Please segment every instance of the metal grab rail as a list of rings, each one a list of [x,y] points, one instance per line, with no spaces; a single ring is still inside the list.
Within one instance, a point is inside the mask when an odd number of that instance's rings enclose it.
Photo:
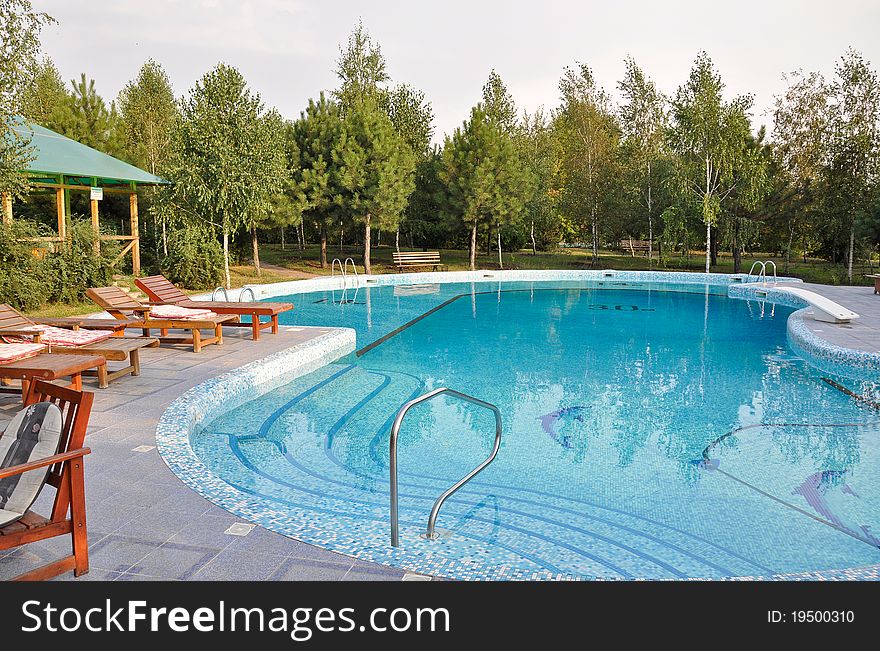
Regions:
[[[435,532],[436,519],[445,500],[481,471],[494,460],[500,447],[502,431],[502,423],[500,410],[495,405],[445,387],[440,387],[414,399],[406,403],[398,412],[391,429],[390,446],[390,500],[391,522],[391,544],[395,547],[399,546],[398,487],[397,454],[397,441],[402,421],[409,409],[420,403],[431,399],[441,394],[446,394],[488,409],[494,413],[496,424],[495,440],[492,451],[489,456],[473,470],[438,497],[431,510],[425,536],[429,539],[434,539],[438,536]]]
[[[773,283],[777,284],[777,268],[775,262],[771,260],[765,261],[755,261],[751,267],[747,277],[746,282],[751,282],[754,271],[756,267],[759,267],[758,273],[756,274],[754,282],[760,282],[767,283],[767,266],[772,264],[773,270]]]
[[[331,263],[331,278],[335,277],[335,267],[338,262],[342,279],[343,286],[343,290],[347,289],[346,272],[342,261],[338,258],[334,258]]]
[[[250,286],[246,286],[242,288],[242,289],[239,295],[238,302],[244,302],[244,296],[245,292],[250,292],[251,298],[251,302],[256,302],[256,298],[253,290]]]
[[[229,300],[227,291],[225,287],[219,286],[213,290],[211,297],[211,301],[215,301],[217,300],[216,296],[218,291],[222,291],[223,295],[223,301],[228,302]]]
[[[343,275],[345,279],[347,276],[347,271],[349,262],[351,263],[351,267],[354,273],[355,281],[355,287],[358,288],[360,283],[359,279],[359,275],[353,258],[349,257],[344,260]]]

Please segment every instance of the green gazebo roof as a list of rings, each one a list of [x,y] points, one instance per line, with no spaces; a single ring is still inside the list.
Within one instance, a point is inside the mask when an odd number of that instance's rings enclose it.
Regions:
[[[85,185],[111,186],[134,183],[139,184],[167,184],[168,181],[34,123],[24,121],[12,127],[14,131],[31,140],[35,156],[25,171],[33,176],[35,181],[58,182],[61,175],[70,180]]]

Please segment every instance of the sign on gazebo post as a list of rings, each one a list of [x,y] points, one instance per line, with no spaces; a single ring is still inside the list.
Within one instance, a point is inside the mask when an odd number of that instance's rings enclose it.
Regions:
[[[95,238],[93,248],[96,255],[100,255],[101,248],[100,241],[99,208],[98,202],[103,200],[103,188],[93,185],[90,190],[91,223]],[[97,179],[92,179],[92,184],[97,184]]]

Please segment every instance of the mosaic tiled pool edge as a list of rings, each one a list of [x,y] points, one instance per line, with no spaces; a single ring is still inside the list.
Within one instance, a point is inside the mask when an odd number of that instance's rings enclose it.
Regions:
[[[307,513],[294,510],[272,510],[213,475],[194,454],[189,443],[190,432],[210,412],[219,408],[228,409],[255,396],[254,387],[261,393],[331,362],[355,348],[354,332],[346,329],[333,329],[309,342],[244,366],[194,388],[176,400],[164,414],[157,428],[157,441],[161,455],[171,470],[192,489],[226,510],[269,529],[314,545],[359,558],[422,573],[467,580],[582,580],[595,578],[542,571],[532,572],[473,560],[463,561],[387,547],[365,546],[361,540],[346,539],[316,527]],[[873,566],[763,576],[729,577],[734,580],[867,580],[880,578],[880,565]],[[803,323],[802,310],[793,314],[788,323],[790,340],[805,347],[805,354],[821,359],[827,356],[836,364],[840,356],[853,363],[853,353],[862,353],[841,348],[837,356],[826,352],[831,345],[810,332]],[[752,287],[742,286],[729,276],[701,278],[698,284],[729,285],[731,297],[750,298]],[[698,274],[671,274],[664,272],[616,272],[614,280],[647,281],[646,273],[668,282],[671,275],[686,276],[692,283]],[[435,281],[443,274],[409,274],[382,284],[394,284]],[[552,279],[607,279],[606,272],[561,272]],[[770,302],[802,308],[802,303],[783,292],[774,292],[775,296],[761,297]],[[281,283],[288,287],[274,291],[268,286],[260,287],[259,297],[290,293],[290,283]],[[544,280],[548,272],[540,272],[541,278],[529,273],[529,280]],[[460,282],[460,272],[453,272]],[[499,280],[495,277],[486,279],[490,282]],[[320,279],[325,286],[330,279]],[[312,286],[301,291],[315,291]]]
[[[857,377],[876,376],[880,371],[880,353],[851,349],[832,343],[813,332],[805,322],[810,306],[805,300],[774,288],[749,284],[731,285],[728,290],[728,297],[771,303],[800,309],[791,314],[787,322],[788,343],[792,350],[813,366],[823,371]]]

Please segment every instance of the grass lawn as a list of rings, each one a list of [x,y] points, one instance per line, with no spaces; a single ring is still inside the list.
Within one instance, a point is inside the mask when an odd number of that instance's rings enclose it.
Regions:
[[[581,249],[562,249],[552,252],[539,252],[536,256],[527,250],[503,254],[504,269],[590,269],[592,260],[588,251]],[[778,274],[796,277],[808,282],[836,285],[847,284],[845,267],[817,259],[793,260],[787,274],[783,274],[784,259],[758,254],[743,258],[743,272],[747,273],[754,261],[773,259],[778,268]],[[704,256],[695,252],[688,261],[684,257],[668,259],[664,265],[654,258],[651,265],[645,256],[634,257],[619,252],[602,250],[597,268],[625,270],[658,270],[702,272],[704,268]],[[301,251],[289,244],[283,252],[280,245],[263,245],[260,253],[262,261],[295,271],[326,275],[330,275],[330,268],[320,269],[320,248],[312,244]],[[371,250],[373,273],[397,273],[392,261],[393,247],[382,246]],[[467,250],[440,250],[442,261],[453,271],[469,269]],[[343,247],[328,247],[328,259],[352,257],[362,270],[362,252],[360,247],[349,246]],[[854,266],[853,285],[873,285],[863,274],[876,272],[879,267],[862,264]],[[487,256],[485,251],[477,256],[477,269],[498,269],[497,251]],[[729,255],[719,257],[718,264],[712,267],[712,272],[733,273],[733,258]]]
[[[290,244],[283,251],[280,245],[269,244],[261,246],[261,262],[275,268],[264,269],[258,278],[252,265],[238,265],[230,268],[232,285],[238,287],[249,284],[282,282],[307,275],[330,275],[330,267],[320,268],[320,246],[310,244],[302,252]],[[562,249],[551,252],[539,252],[536,256],[527,250],[503,254],[504,269],[591,269],[591,259],[588,251],[581,249]],[[787,274],[783,274],[784,260],[764,255],[743,257],[743,271],[747,272],[755,260],[773,259],[777,265],[779,274],[797,277],[809,282],[835,285],[846,284],[846,267],[815,259],[793,261]],[[704,259],[698,252],[688,259],[682,258],[667,259],[665,265],[654,259],[651,265],[645,256],[634,257],[614,251],[602,250],[597,269],[640,270],[703,271]],[[92,302],[47,305],[33,314],[50,318],[94,313],[98,309]],[[397,273],[392,261],[393,247],[381,246],[373,249],[371,253],[373,273]],[[442,249],[441,259],[451,271],[470,269],[467,250],[452,250]],[[328,252],[329,259],[353,257],[362,272],[362,253],[360,247],[350,246],[330,246]],[[854,267],[853,284],[870,286],[874,283],[863,275],[878,271],[878,267],[861,264]],[[487,256],[484,251],[477,256],[477,269],[498,269],[497,251]],[[721,273],[733,273],[733,259],[729,256],[722,256],[711,271]],[[121,276],[116,281],[119,285],[135,290],[132,276]],[[199,293],[205,290],[186,290],[190,293]]]

